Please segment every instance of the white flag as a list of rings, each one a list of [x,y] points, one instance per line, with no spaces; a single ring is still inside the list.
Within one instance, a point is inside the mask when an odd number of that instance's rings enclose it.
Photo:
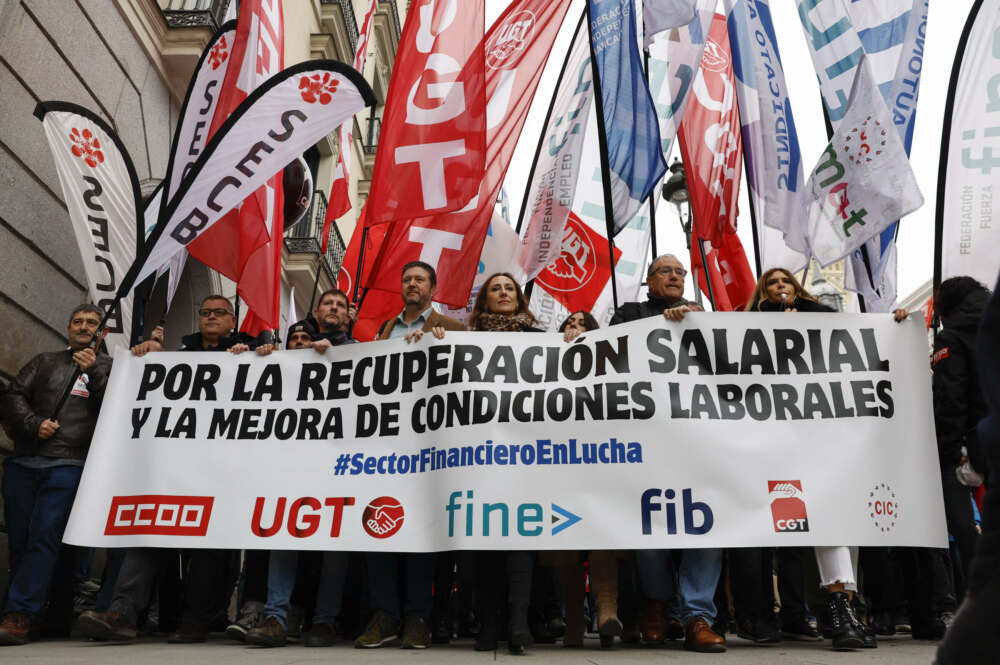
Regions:
[[[670,29],[687,25],[693,21],[696,15],[697,0],[646,0],[643,5],[644,35],[644,47],[648,48],[658,34]]]
[[[814,255],[824,267],[851,253],[890,224],[920,207],[923,200],[901,140],[893,125],[891,114],[876,86],[864,56],[859,63],[846,111],[833,138],[810,175],[806,188],[813,200],[809,210],[808,225]]]

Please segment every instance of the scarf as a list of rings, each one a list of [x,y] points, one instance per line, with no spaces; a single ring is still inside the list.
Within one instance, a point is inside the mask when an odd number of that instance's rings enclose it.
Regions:
[[[489,313],[484,312],[476,319],[475,330],[480,331],[507,332],[514,331],[520,331],[532,327],[533,321],[530,315],[524,313],[512,315]]]

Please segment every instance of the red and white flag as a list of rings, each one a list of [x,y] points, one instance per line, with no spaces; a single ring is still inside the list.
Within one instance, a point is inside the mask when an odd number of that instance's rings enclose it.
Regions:
[[[736,233],[737,204],[741,175],[742,147],[733,68],[725,17],[716,14],[693,86],[693,94],[680,127],[679,136],[693,215],[691,250],[691,266],[699,271],[699,283],[705,293],[709,292],[702,273],[707,272],[711,280],[716,310],[730,310],[742,306],[751,294],[753,286],[752,274],[745,256]],[[700,241],[703,243],[708,265],[702,266]],[[750,277],[750,290],[744,293],[747,273]]]
[[[486,79],[483,49],[484,0],[422,0],[411,5],[397,51],[381,128],[366,216],[369,225],[442,213],[462,208],[476,196],[483,175],[486,158]]]
[[[395,223],[388,235],[368,285],[389,290],[398,289],[401,269],[406,262],[419,259],[434,265],[438,273],[437,301],[456,307],[464,306],[471,288],[496,201],[543,69],[569,4],[547,0],[517,0],[493,24],[485,39],[486,81],[488,98],[487,117],[488,134],[486,171],[476,196],[464,210]]]
[[[331,186],[330,198],[326,213],[321,240],[321,253],[326,253],[332,221],[347,213],[351,208],[349,189],[351,162],[351,150],[354,118],[342,124],[338,134],[339,153],[334,179]],[[377,0],[371,0],[365,16],[359,36],[354,56],[353,66],[358,72],[363,74],[368,46],[373,26]]]

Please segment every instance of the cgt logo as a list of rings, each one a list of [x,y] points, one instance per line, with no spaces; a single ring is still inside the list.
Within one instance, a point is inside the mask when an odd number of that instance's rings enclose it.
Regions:
[[[112,500],[104,535],[151,535],[206,536],[215,497],[197,496],[153,495],[137,495],[135,496],[115,496]]]
[[[807,511],[803,496],[801,481],[797,480],[780,480],[778,481],[768,481],[768,489],[772,516],[775,532],[809,532]]]

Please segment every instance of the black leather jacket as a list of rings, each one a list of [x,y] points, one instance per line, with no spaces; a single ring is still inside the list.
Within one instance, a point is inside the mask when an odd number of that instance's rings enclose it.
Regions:
[[[682,298],[671,300],[650,296],[646,301],[625,303],[616,310],[609,325],[613,325],[656,316],[662,316],[665,309],[671,309],[683,306],[688,306],[696,310],[703,310],[701,306]]]
[[[90,445],[111,367],[111,358],[100,352],[94,365],[81,376],[86,385],[84,391],[74,388],[58,417],[59,428],[51,438],[42,441],[37,436],[39,426],[46,419],[52,417],[56,406],[76,366],[72,361],[72,350],[39,354],[26,364],[11,383],[2,401],[3,418],[9,423],[14,441],[14,454],[85,460]]]

